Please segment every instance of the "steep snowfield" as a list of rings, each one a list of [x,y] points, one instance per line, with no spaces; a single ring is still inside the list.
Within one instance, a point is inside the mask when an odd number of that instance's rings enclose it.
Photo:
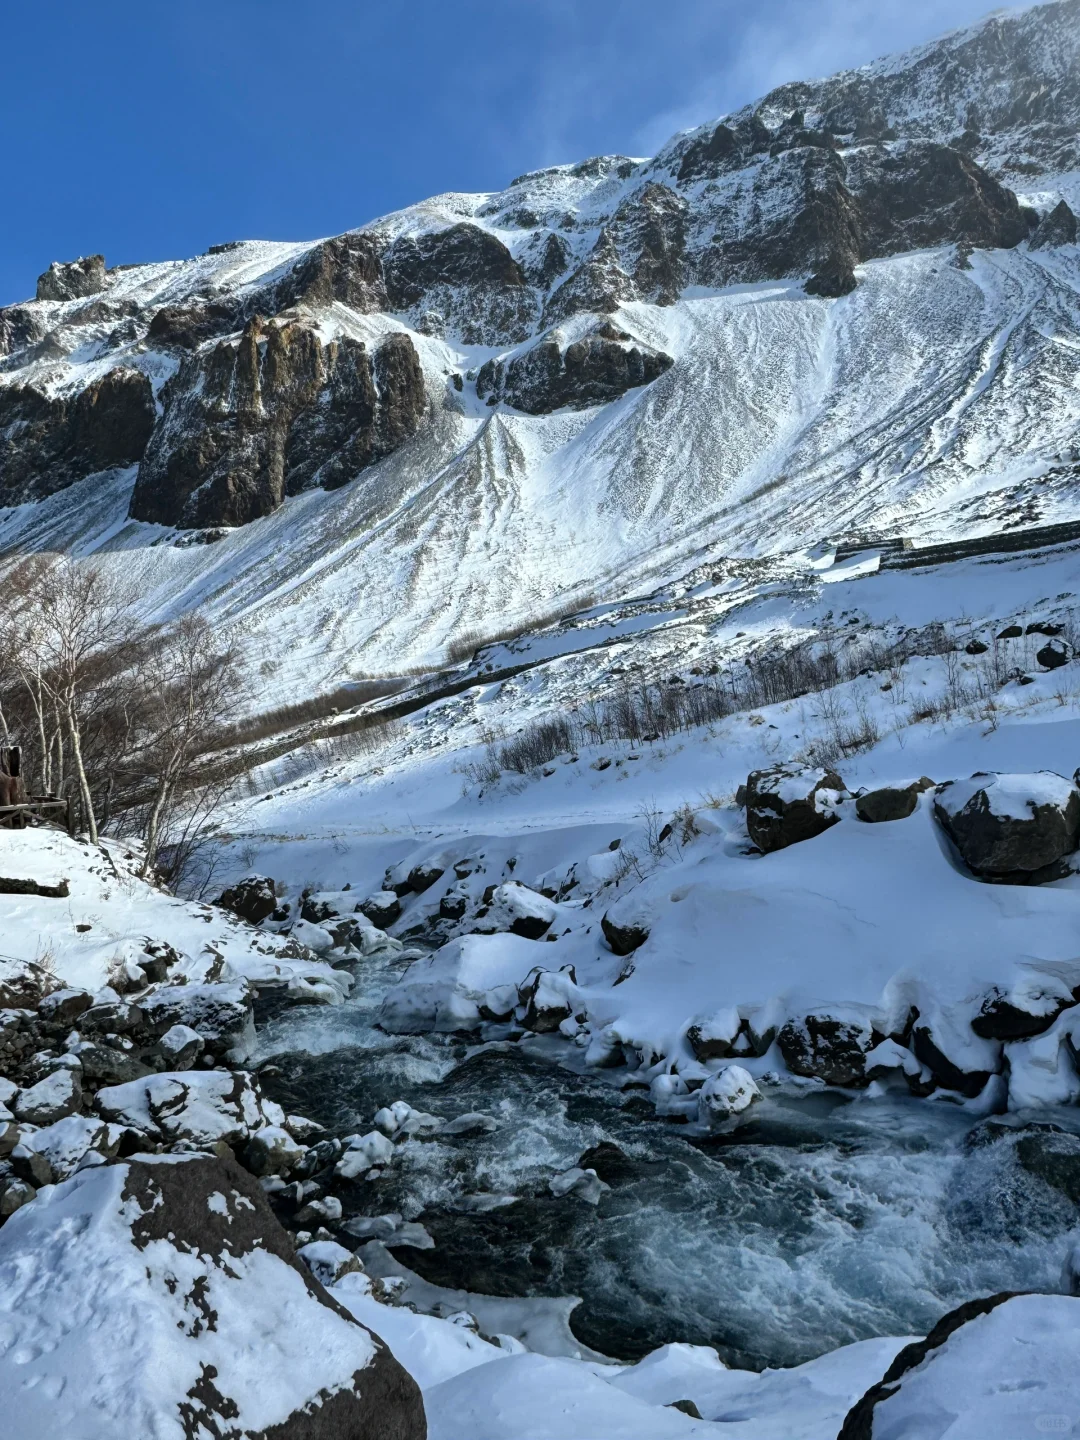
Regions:
[[[169,532],[124,518],[133,473],[103,486],[94,478],[0,518],[0,542],[6,551],[46,548],[93,554],[140,586],[154,615],[194,607],[239,625],[254,658],[281,662],[272,690],[283,697],[325,688],[360,673],[389,673],[437,658],[455,636],[521,624],[594,592],[611,599],[674,576],[709,555],[781,555],[853,529],[937,539],[1074,516],[1072,449],[1080,412],[1080,257],[1073,247],[1051,253],[981,252],[961,271],[950,252],[931,252],[869,263],[858,291],[840,301],[823,301],[781,282],[683,300],[665,309],[634,302],[615,317],[630,333],[675,355],[676,366],[652,385],[598,410],[535,417],[478,406],[446,389],[432,426],[356,483],[336,492],[311,491],[213,544],[176,545]],[[476,364],[476,353],[413,333],[433,391],[449,372]],[[367,336],[396,322],[341,315],[341,328]],[[1037,481],[1063,459],[1065,472],[1048,484]]]

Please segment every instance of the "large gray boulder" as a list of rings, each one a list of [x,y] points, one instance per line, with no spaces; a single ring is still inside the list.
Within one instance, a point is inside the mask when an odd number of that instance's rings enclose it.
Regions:
[[[939,787],[934,804],[934,815],[951,839],[965,864],[980,878],[1001,883],[1024,884],[1056,879],[1069,872],[1064,860],[1076,850],[1080,824],[1080,793],[1075,784],[1052,772],[1042,771],[1031,774],[980,774]]]
[[[922,1440],[945,1435],[988,1437],[1070,1433],[1076,1412],[1078,1357],[1080,1353],[1080,1301],[1072,1296],[1004,1293],[966,1302],[940,1320],[927,1337],[903,1348],[880,1381],[850,1409],[837,1440]]]
[[[89,1167],[14,1213],[0,1232],[0,1299],[5,1341],[0,1358],[5,1440],[38,1440],[44,1436],[107,1440],[122,1435],[174,1440],[398,1440],[424,1440],[426,1427],[419,1389],[378,1338],[352,1318],[296,1257],[290,1240],[271,1213],[258,1182],[233,1162],[210,1157],[140,1156],[127,1162]]]
[[[866,1057],[873,1045],[872,1031],[868,1024],[850,1018],[818,1013],[787,1021],[781,1028],[776,1038],[786,1064],[793,1074],[821,1079],[827,1084],[841,1087],[858,1086],[866,1083]]]
[[[837,807],[845,792],[844,781],[834,772],[823,770],[805,770],[788,766],[778,766],[770,769],[752,772],[748,777],[745,789],[746,821],[750,838],[763,853],[769,853],[818,835],[839,821]]]

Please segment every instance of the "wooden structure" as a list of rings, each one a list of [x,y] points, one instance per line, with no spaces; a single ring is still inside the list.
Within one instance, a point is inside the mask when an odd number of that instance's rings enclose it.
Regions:
[[[21,779],[21,746],[0,747],[0,826],[7,828],[25,828],[29,815],[45,815],[63,811],[63,819],[69,834],[75,834],[75,814],[71,795],[61,798],[54,795],[38,796],[26,796]]]

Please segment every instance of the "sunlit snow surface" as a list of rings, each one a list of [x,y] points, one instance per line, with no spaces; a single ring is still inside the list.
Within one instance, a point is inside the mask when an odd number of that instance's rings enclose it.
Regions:
[[[134,471],[107,481],[95,476],[37,505],[8,510],[0,520],[0,546],[42,546],[98,554],[142,587],[151,610],[163,616],[193,605],[238,623],[251,654],[277,663],[263,697],[310,692],[363,672],[391,672],[438,656],[455,634],[528,621],[559,603],[594,591],[610,599],[670,578],[710,555],[781,555],[854,528],[927,537],[995,530],[1022,510],[1029,524],[1075,514],[1068,477],[1033,488],[1029,482],[1070,453],[1080,412],[1080,262],[1076,250],[977,252],[962,270],[951,248],[865,264],[856,292],[836,303],[808,297],[797,282],[776,282],[687,298],[668,308],[632,303],[614,318],[634,335],[673,354],[677,364],[652,385],[598,410],[531,417],[455,395],[446,378],[493,354],[413,333],[433,399],[433,417],[413,442],[339,492],[310,492],[211,545],[175,548],[170,532],[124,519]],[[370,339],[404,322],[332,307],[323,326]],[[199,262],[151,268],[157,286],[194,285]],[[289,247],[245,247],[275,252],[258,263],[291,257]],[[64,374],[91,373],[104,362],[70,365]]]

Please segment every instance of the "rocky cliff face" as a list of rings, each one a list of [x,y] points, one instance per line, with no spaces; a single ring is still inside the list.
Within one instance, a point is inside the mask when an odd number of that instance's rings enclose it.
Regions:
[[[665,345],[650,313],[679,305],[686,293],[778,280],[825,301],[853,294],[868,263],[952,245],[962,267],[971,251],[1051,251],[1076,244],[1076,220],[1061,173],[1080,168],[1080,0],[1058,2],[998,17],[908,54],[819,82],[786,85],[735,114],[675,137],[652,161],[605,157],[522,175],[500,194],[443,196],[342,236],[300,247],[231,242],[183,264],[108,270],[101,255],[53,266],[38,280],[37,299],[0,311],[0,502],[39,498],[102,470],[139,464],[130,516],[182,528],[241,524],[270,513],[303,488],[342,486],[394,452],[425,425],[430,394],[450,413],[466,414],[477,400],[538,416],[605,405],[690,362]]]
[[[347,481],[415,433],[427,408],[424,381],[416,351],[406,334],[391,335],[371,354],[363,342],[347,337],[324,343],[315,327],[301,321],[266,322],[255,316],[237,338],[218,341],[185,360],[161,393],[162,414],[143,456],[131,502],[132,517],[177,526],[241,525],[274,511],[286,497],[318,483],[330,489]]]

